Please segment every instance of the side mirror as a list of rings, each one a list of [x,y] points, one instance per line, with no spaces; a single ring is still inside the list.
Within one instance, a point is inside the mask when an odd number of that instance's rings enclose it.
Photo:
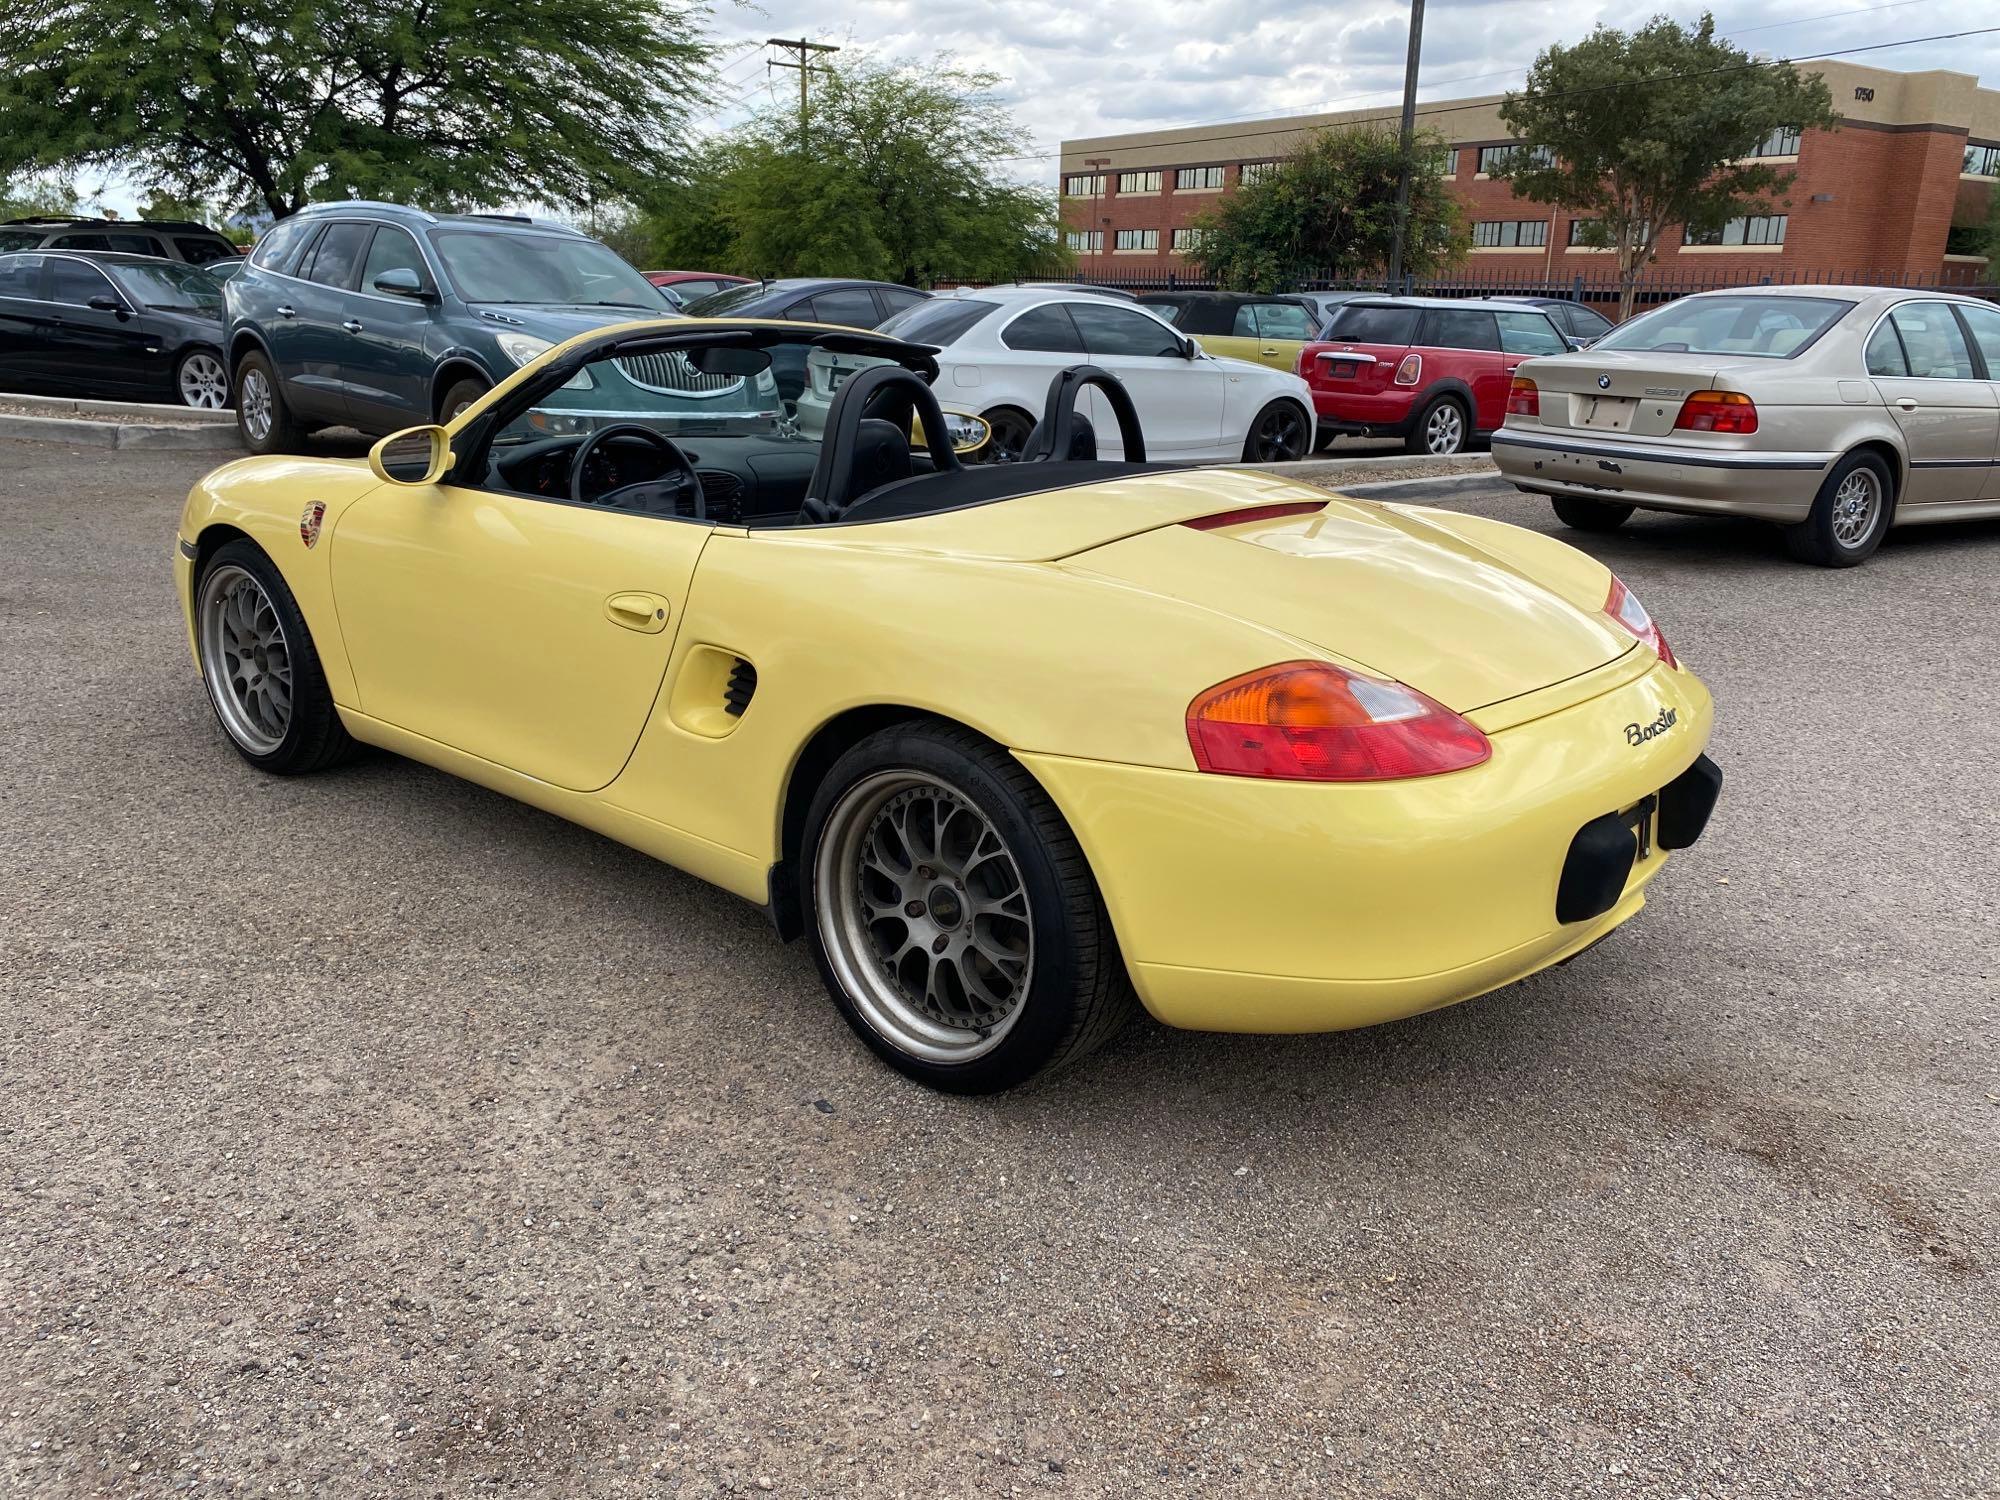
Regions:
[[[1192,338],[1183,340],[1182,349],[1182,356],[1186,359],[1191,361],[1199,358],[1202,352],[1200,345]]]
[[[117,297],[106,294],[100,294],[89,298],[86,305],[93,310],[112,313],[123,316],[128,312],[125,304]]]
[[[1589,347],[1593,340],[1579,337],[1565,335],[1565,341],[1572,352],[1584,350]]]
[[[416,271],[407,267],[393,267],[378,274],[372,283],[372,289],[381,293],[428,301],[435,299],[435,294],[424,287]]]
[[[403,430],[381,439],[369,452],[369,465],[374,474],[383,482],[412,487],[423,487],[436,484],[447,470],[453,458],[446,429],[442,426],[428,425]]]

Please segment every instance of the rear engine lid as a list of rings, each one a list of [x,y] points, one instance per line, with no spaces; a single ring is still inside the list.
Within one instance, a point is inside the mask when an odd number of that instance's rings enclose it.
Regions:
[[[1494,545],[1480,545],[1421,512],[1329,496],[1324,507],[1278,514],[1249,510],[1239,522],[1221,516],[1153,529],[1074,556],[1067,565],[1251,621],[1415,688],[1462,714],[1590,673],[1638,648],[1602,611],[1609,576],[1600,564],[1567,549],[1550,548],[1525,533],[1516,549],[1500,527]]]

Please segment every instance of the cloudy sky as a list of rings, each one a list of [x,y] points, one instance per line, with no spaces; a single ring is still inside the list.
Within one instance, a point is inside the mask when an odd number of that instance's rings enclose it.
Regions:
[[[1408,19],[1408,0],[1352,0],[1338,5],[1292,0],[1070,0],[1007,0],[762,0],[760,6],[719,9],[715,34],[725,42],[721,92],[733,102],[709,123],[728,124],[773,90],[790,99],[797,75],[765,69],[766,50],[746,45],[771,35],[810,37],[922,63],[949,49],[962,63],[1001,74],[1006,97],[1046,160],[1016,163],[1015,176],[1052,183],[1055,145],[1064,138],[1327,109],[1394,105],[1400,98]],[[1629,28],[1653,8],[1539,0],[1427,0],[1420,100],[1499,92],[1516,83],[1541,47],[1583,36],[1600,19]],[[1753,53],[1792,57],[1999,25],[2000,13],[1986,0],[1714,0],[1719,29]],[[1853,60],[1904,70],[1947,68],[1982,76],[1989,87],[2000,87],[2000,31],[1988,36],[1860,54]],[[1700,16],[1700,4],[1659,7],[1687,22]]]

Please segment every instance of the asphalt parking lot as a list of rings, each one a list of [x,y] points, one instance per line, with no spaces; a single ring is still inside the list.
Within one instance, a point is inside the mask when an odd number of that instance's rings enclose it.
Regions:
[[[1464,1006],[1374,1031],[1285,1040],[1135,1030],[1082,1068],[1017,1095],[973,1102],[929,1095],[874,1064],[826,1002],[803,948],[778,946],[757,911],[591,834],[418,766],[379,756],[317,779],[263,779],[227,750],[186,654],[168,568],[180,498],[210,459],[0,444],[0,1492],[12,1496],[855,1495],[1990,1496],[2000,1489],[2000,922],[2000,524],[1899,533],[1861,570],[1802,568],[1756,526],[1654,517],[1585,544],[1624,575],[1717,695],[1727,791],[1708,837],[1661,876],[1648,911],[1576,963]],[[1498,487],[1442,501],[1553,531],[1547,506]]]

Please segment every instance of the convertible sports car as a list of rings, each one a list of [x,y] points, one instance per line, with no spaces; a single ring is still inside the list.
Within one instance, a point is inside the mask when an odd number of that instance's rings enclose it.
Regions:
[[[807,937],[831,995],[867,1045],[906,1074],[954,1092],[995,1091],[1090,1051],[1137,1007],[1175,1026],[1275,1033],[1360,1026],[1461,1001],[1579,953],[1635,914],[1666,856],[1700,835],[1720,786],[1705,747],[1712,702],[1631,593],[1600,564],[1552,539],[1482,518],[1352,500],[1250,470],[1149,466],[1133,403],[1117,379],[1086,365],[1060,372],[1020,462],[960,465],[983,428],[940,409],[930,350],[876,334],[797,323],[674,320],[597,330],[547,351],[451,422],[384,438],[366,462],[254,457],[214,471],[191,492],[180,526],[176,575],[195,658],[224,733],[251,765],[287,775],[331,766],[359,740],[435,765],[600,831],[765,906],[781,935]],[[880,358],[842,384],[822,441],[800,432],[767,379],[775,349],[794,344]],[[1123,459],[1101,459],[1077,397],[1098,392],[1122,428]]]

